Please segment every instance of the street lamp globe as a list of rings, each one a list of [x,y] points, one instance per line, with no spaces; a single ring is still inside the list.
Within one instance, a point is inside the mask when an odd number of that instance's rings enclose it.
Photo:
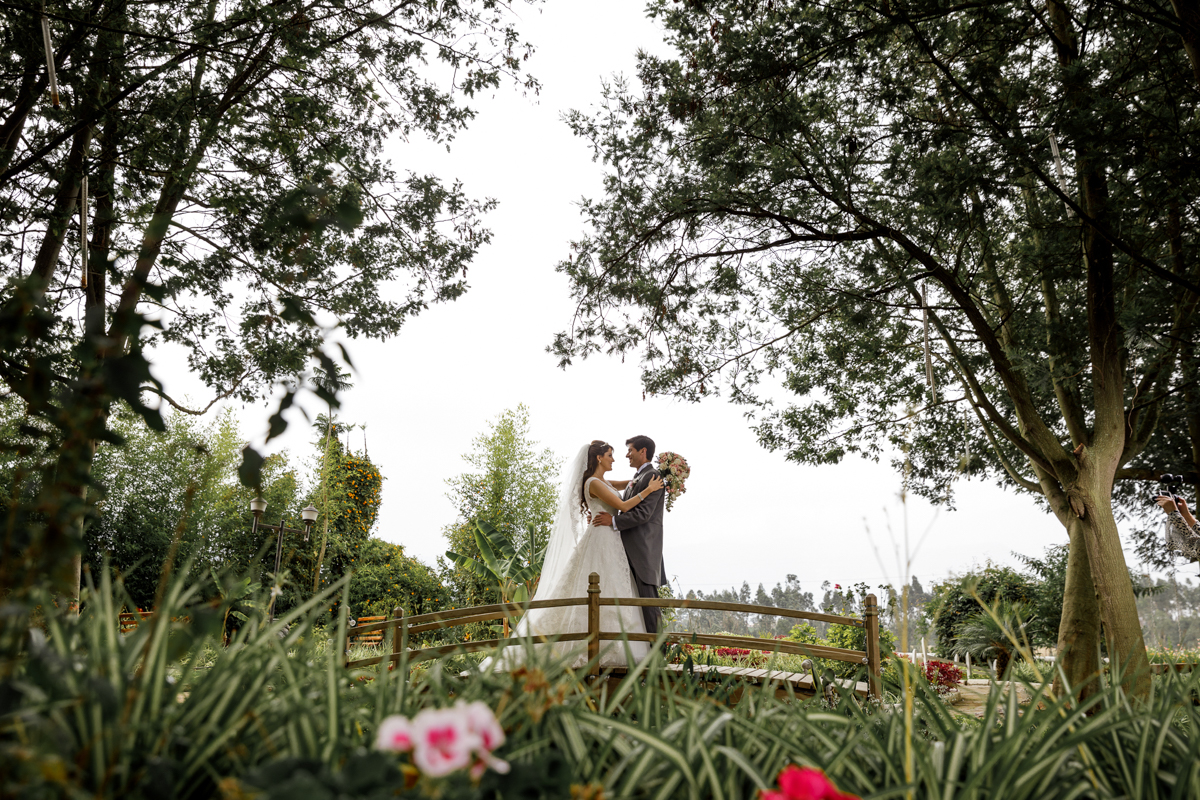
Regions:
[[[307,541],[313,524],[317,518],[318,514],[318,510],[310,504],[301,511],[301,515],[305,526],[305,540]]]
[[[250,510],[256,519],[260,517],[264,512],[267,506],[267,502],[261,496],[257,496],[250,501]]]

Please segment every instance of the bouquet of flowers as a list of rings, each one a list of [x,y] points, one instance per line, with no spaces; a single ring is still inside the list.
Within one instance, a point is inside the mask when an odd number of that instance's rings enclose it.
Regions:
[[[677,453],[667,451],[658,455],[657,460],[658,471],[664,482],[667,494],[666,505],[667,510],[671,509],[676,498],[686,492],[685,483],[690,474],[690,469],[685,459]]]

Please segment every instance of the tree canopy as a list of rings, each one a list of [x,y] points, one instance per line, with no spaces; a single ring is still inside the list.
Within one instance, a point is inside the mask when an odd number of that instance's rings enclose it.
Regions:
[[[487,430],[472,441],[472,450],[462,456],[472,470],[448,479],[448,497],[457,509],[457,519],[443,531],[453,552],[478,560],[481,556],[474,534],[476,520],[483,520],[509,541],[534,564],[536,572],[540,573],[540,562],[555,514],[559,488],[557,483],[561,460],[548,448],[542,448],[530,435],[529,408],[521,404],[487,423]],[[460,567],[455,567],[446,576],[459,600],[482,603],[498,601],[495,590],[475,574]]]
[[[598,352],[642,352],[646,389],[695,400],[720,393],[751,407],[762,443],[801,463],[834,463],[850,453],[895,458],[912,490],[944,501],[957,474],[982,474],[1041,497],[1067,531],[1072,544],[1059,646],[1077,688],[1099,671],[1094,656],[1102,618],[1110,651],[1136,671],[1145,665],[1144,646],[1112,506],[1114,482],[1180,471],[1200,475],[1200,398],[1194,349],[1200,280],[1196,250],[1200,89],[1185,26],[1169,5],[1051,0],[1043,7],[996,3],[778,3],[749,0],[652,2],[676,56],[640,55],[637,88],[621,80],[606,88],[605,106],[594,114],[572,113],[571,124],[608,166],[604,197],[582,204],[590,229],[559,267],[571,280],[579,312],[553,346],[563,363]],[[778,383],[792,399],[776,407]],[[1144,692],[1147,676],[1128,684]]]
[[[42,506],[56,513],[12,524],[6,559],[0,578],[9,586],[52,571],[59,586],[78,585],[77,566],[60,569],[81,546],[80,520],[88,512],[91,458],[98,442],[118,438],[105,426],[110,403],[120,398],[161,429],[158,411],[144,403],[143,391],[161,395],[164,403],[198,414],[225,397],[255,402],[317,362],[327,375],[337,367],[321,347],[326,327],[338,323],[349,336],[389,337],[430,303],[452,300],[466,290],[468,264],[490,235],[481,219],[494,201],[469,198],[459,182],[397,168],[383,156],[386,143],[420,135],[447,145],[475,114],[469,103],[476,92],[510,81],[536,92],[509,6],[489,0],[402,0],[396,4],[315,0],[204,2],[101,0],[83,5],[62,2],[6,4],[0,11],[0,236],[1,383],[55,431],[45,450]],[[143,352],[158,343],[182,348],[190,368],[212,393],[195,408],[163,393]],[[263,458],[247,449],[241,480],[259,484]],[[270,437],[283,431],[297,382],[270,421]],[[332,388],[319,382],[312,390],[332,401]]]
[[[131,599],[144,609],[152,608],[159,577],[176,533],[180,536],[177,563],[192,562],[194,575],[206,576],[211,568],[237,575],[257,573],[257,558],[266,548],[266,535],[252,536],[248,504],[255,491],[241,486],[236,477],[244,441],[229,410],[207,424],[183,414],[168,415],[166,431],[154,431],[122,406],[110,423],[124,440],[121,446],[107,444],[98,449],[93,470],[97,486],[96,514],[91,518],[85,539],[87,560],[96,584],[106,563],[120,572]],[[263,494],[270,510],[289,509],[288,525],[299,526],[299,480],[285,453],[269,456],[263,468]]]
[[[186,349],[190,368],[220,397],[260,400],[277,381],[304,371],[320,332],[293,311],[325,312],[351,336],[388,337],[429,303],[453,299],[465,290],[468,263],[490,235],[480,219],[493,201],[468,199],[459,183],[394,168],[382,155],[388,139],[423,136],[448,144],[474,115],[468,99],[508,77],[536,89],[523,70],[521,46],[505,6],[485,0],[446,4],[430,0],[408,0],[395,4],[311,1],[129,4],[126,0],[102,0],[87,7],[61,3],[4,7],[0,23],[5,79],[0,82],[0,250],[6,276],[34,275],[68,324],[93,313],[102,332],[104,311],[155,307],[161,325],[144,342],[170,342]],[[61,102],[50,103],[40,17],[48,17]],[[87,273],[82,275],[79,224],[85,178],[88,186]],[[146,283],[158,284],[162,292],[147,297]]]

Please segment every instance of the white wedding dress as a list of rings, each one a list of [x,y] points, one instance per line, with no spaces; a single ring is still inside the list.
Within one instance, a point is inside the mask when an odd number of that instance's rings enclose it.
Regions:
[[[587,445],[567,467],[559,505],[559,514],[547,548],[541,579],[533,600],[586,597],[590,572],[599,574],[601,597],[633,598],[639,595],[620,535],[614,528],[591,525],[580,510],[580,485],[587,459]],[[565,633],[585,633],[587,629],[587,607],[580,605],[560,608],[532,609],[523,616],[513,632],[514,637],[529,637],[526,644],[503,647],[493,656],[481,662],[480,669],[508,670],[525,662],[531,649],[551,648],[554,657],[568,659],[572,668],[587,664],[587,642],[545,643],[546,639]],[[644,618],[639,606],[602,606],[600,610],[600,630],[608,632],[646,633]],[[600,663],[602,667],[630,666],[646,656],[650,645],[646,642],[618,641],[601,641]],[[597,478],[589,477],[584,489],[590,515],[602,512],[613,514],[614,508],[590,495],[590,484]]]

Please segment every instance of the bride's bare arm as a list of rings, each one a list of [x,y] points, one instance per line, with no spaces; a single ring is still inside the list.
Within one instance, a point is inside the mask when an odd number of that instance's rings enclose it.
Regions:
[[[638,505],[647,496],[663,488],[663,483],[661,477],[655,473],[646,488],[639,493],[634,495],[628,500],[624,500],[607,484],[601,480],[592,481],[589,488],[590,494],[621,511],[628,511]]]
[[[608,482],[612,487],[618,490],[623,490],[629,485],[630,481],[626,480],[613,480]]]

